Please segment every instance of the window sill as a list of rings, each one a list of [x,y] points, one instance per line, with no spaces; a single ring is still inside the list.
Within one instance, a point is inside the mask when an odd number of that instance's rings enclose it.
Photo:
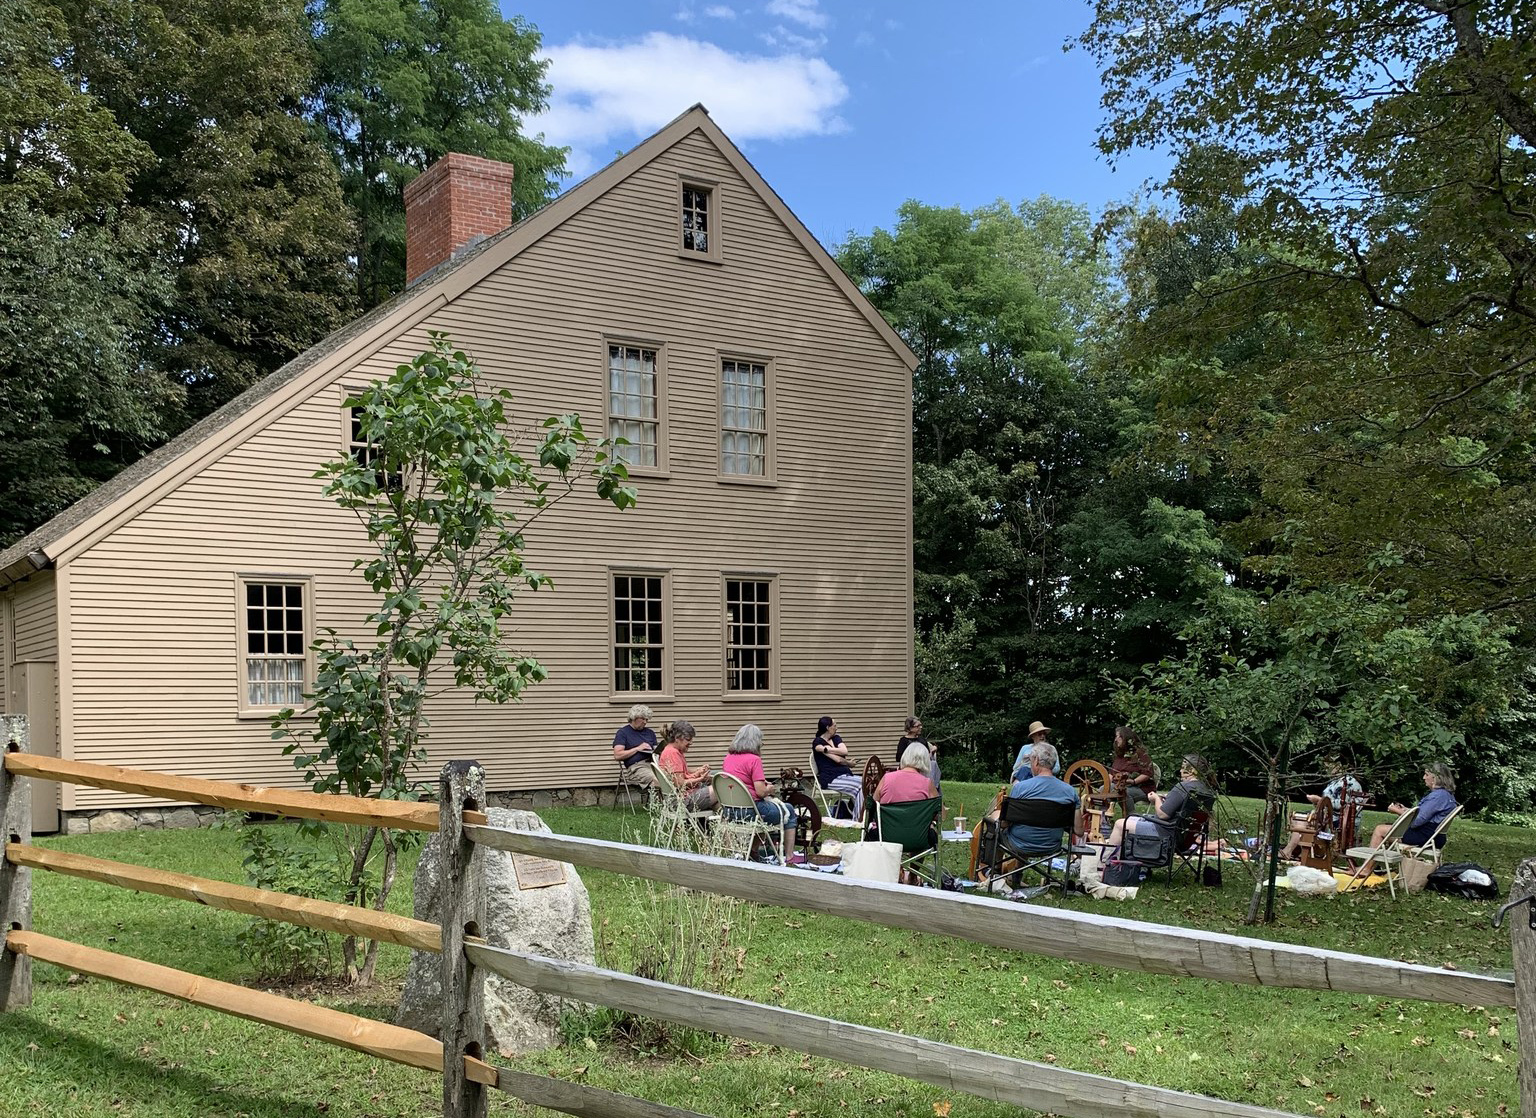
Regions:
[[[612,705],[646,705],[666,703],[674,703],[676,699],[674,693],[656,693],[637,691],[620,693],[611,693],[608,701]]]
[[[776,488],[778,484],[776,478],[751,475],[741,475],[717,473],[717,480],[720,484],[761,488]]]
[[[629,478],[642,478],[650,480],[670,480],[671,476],[670,470],[666,468],[627,465]]]
[[[781,693],[769,691],[759,692],[724,692],[721,696],[722,701],[729,703],[780,702],[783,697]]]
[[[699,263],[721,266],[724,262],[722,257],[716,255],[700,253],[683,249],[679,249],[677,253],[679,259]]]
[[[268,710],[240,710],[236,716],[237,721],[246,722],[262,721],[268,723],[286,707],[279,707]],[[310,723],[315,720],[314,714],[305,714],[301,708],[294,708],[295,712],[290,721]]]

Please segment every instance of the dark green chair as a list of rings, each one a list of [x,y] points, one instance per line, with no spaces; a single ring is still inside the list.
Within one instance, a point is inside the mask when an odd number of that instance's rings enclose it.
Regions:
[[[880,841],[901,844],[903,852],[901,868],[914,874],[921,880],[937,888],[940,878],[939,843],[936,822],[942,809],[942,799],[936,798],[891,804],[875,803],[876,838]],[[924,873],[924,864],[931,855],[931,871]]]

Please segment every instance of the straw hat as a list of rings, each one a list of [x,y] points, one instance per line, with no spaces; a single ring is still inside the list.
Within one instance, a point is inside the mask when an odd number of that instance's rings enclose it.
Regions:
[[[1028,731],[1028,736],[1032,738],[1036,733],[1044,733],[1048,734],[1052,732],[1051,728],[1046,726],[1044,723],[1037,720],[1032,722],[1029,726]]]

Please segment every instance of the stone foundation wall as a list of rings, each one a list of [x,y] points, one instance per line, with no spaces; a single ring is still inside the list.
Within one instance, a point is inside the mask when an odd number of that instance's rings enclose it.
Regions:
[[[84,811],[61,814],[61,833],[69,835],[127,831],[143,829],[190,828],[209,826],[223,813],[223,809],[210,806],[199,805],[166,808]]]
[[[166,808],[136,809],[114,809],[61,813],[61,833],[68,835],[127,831],[142,829],[187,828],[211,825],[223,812],[221,808],[200,805]],[[488,793],[491,806],[529,810],[551,807],[610,807],[614,805],[613,787],[595,788],[582,788]],[[643,806],[640,793],[637,789],[632,793],[636,807]]]

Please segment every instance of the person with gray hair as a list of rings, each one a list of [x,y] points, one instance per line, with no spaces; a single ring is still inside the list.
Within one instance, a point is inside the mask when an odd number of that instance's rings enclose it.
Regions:
[[[721,771],[740,780],[753,797],[758,816],[770,826],[779,825],[783,830],[781,850],[787,853],[792,849],[796,823],[796,814],[793,808],[771,797],[777,789],[767,778],[761,760],[763,733],[760,727],[750,723],[742,726],[733,737],[721,766]],[[722,815],[728,818],[731,812],[742,809],[722,808]]]
[[[654,761],[657,742],[656,732],[647,725],[652,715],[651,709],[643,704],[635,704],[629,710],[627,723],[619,728],[614,737],[612,745],[613,757],[623,766],[625,782],[648,786],[654,784],[654,778],[646,763]]]
[[[878,784],[874,797],[877,803],[890,804],[936,798],[939,794],[930,777],[932,761],[927,745],[921,741],[911,742],[902,755],[900,768],[885,773]]]
[[[1053,774],[1059,763],[1059,755],[1055,746],[1044,740],[1033,742],[1028,749],[1027,759],[1031,775],[1015,780],[1010,789],[1009,796],[1014,799],[1035,799],[1058,803],[1077,805],[1080,800],[1077,791]],[[1046,848],[1059,844],[1063,837],[1061,829],[1015,824],[1008,828],[1008,841],[1020,850],[1034,850]]]
[[[686,754],[696,735],[695,727],[687,720],[677,719],[666,730],[664,745],[657,764],[669,777],[678,795],[682,797],[690,811],[710,811],[717,801],[710,783],[710,770],[707,764],[691,770],[687,766]]]
[[[1423,773],[1423,781],[1430,790],[1417,804],[1417,816],[1399,840],[1403,846],[1422,846],[1439,827],[1444,818],[1456,809],[1457,803],[1454,795],[1455,781],[1448,767],[1439,761],[1427,764]],[[1373,833],[1371,846],[1379,846],[1393,825],[1386,823],[1377,826]],[[1408,806],[1394,801],[1386,810],[1398,817],[1409,810]],[[1436,847],[1443,847],[1446,837],[1443,832],[1436,836]]]

